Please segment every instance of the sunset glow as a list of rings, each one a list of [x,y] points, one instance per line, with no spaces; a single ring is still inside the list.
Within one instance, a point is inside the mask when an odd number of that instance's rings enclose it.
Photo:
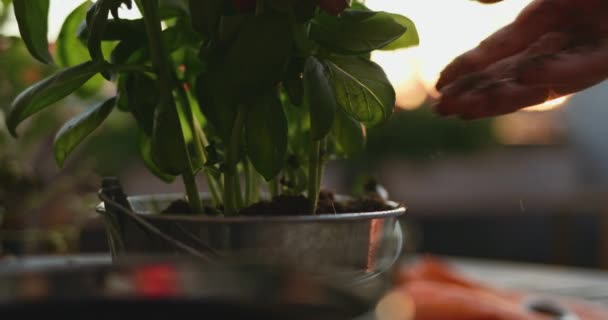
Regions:
[[[528,111],[545,111],[549,110],[554,109],[562,105],[569,99],[571,95],[567,95],[569,96],[565,96],[558,98],[549,100],[541,104],[540,104],[523,109],[523,110]]]

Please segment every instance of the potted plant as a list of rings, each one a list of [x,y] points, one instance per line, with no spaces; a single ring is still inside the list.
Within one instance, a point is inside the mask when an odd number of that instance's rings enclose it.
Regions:
[[[126,198],[122,193],[102,193],[112,248],[115,254],[181,250],[205,256],[236,252],[286,261],[291,259],[335,272],[336,268],[368,275],[370,271],[381,271],[391,265],[401,246],[392,238],[405,208],[379,196],[341,197],[320,190],[325,162],[336,156],[348,156],[364,149],[365,127],[379,125],[391,116],[395,103],[395,92],[382,69],[369,59],[373,50],[392,50],[414,45],[419,41],[413,23],[405,17],[391,13],[371,11],[362,4],[343,0],[134,0],[101,0],[83,3],[68,16],[57,41],[55,58],[49,52],[46,32],[49,0],[20,0],[13,3],[20,32],[31,54],[43,63],[51,64],[56,59],[63,68],[23,92],[15,99],[6,120],[7,129],[16,137],[18,124],[101,76],[116,85],[116,95],[95,105],[64,125],[57,133],[54,143],[55,158],[60,167],[72,151],[114,111],[131,112],[139,130],[141,156],[151,172],[167,182],[181,176],[186,195],[157,195]],[[142,19],[124,20],[117,15],[120,5],[141,12]],[[195,176],[204,175],[210,193],[200,194]],[[105,190],[117,187],[108,180]],[[262,189],[267,189],[270,196],[264,200]]]

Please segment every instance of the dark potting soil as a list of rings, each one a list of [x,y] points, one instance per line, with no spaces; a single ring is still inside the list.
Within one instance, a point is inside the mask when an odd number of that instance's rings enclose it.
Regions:
[[[393,208],[388,205],[384,199],[378,195],[372,193],[344,202],[336,201],[334,193],[329,191],[322,191],[319,195],[319,199],[316,214],[330,214],[351,213],[368,212],[389,210]]]
[[[163,214],[179,213],[180,214],[190,214],[194,213],[189,204],[186,200],[180,199],[172,202],[167,208],[160,212]]]
[[[170,204],[167,208],[161,211],[161,214],[194,214],[196,211],[192,210],[188,202],[184,199],[180,199],[172,202]],[[217,208],[209,206],[204,206],[204,213],[211,215],[216,215],[221,213],[224,207]]]
[[[392,209],[381,196],[372,193],[344,202],[336,201],[334,193],[327,191],[322,191],[319,195],[319,199],[316,214],[330,214],[353,213],[381,211]],[[272,199],[272,201],[260,201],[250,206],[240,210],[239,214],[243,216],[268,216],[291,215],[308,215],[308,202],[307,198],[301,195],[280,195]],[[162,213],[166,214],[175,213],[194,213],[186,200],[176,200],[169,205]],[[217,209],[205,207],[205,213],[210,214],[217,213]]]

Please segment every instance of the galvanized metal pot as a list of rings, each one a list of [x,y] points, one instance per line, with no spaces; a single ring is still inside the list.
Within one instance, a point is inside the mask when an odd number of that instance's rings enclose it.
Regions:
[[[403,237],[398,218],[406,212],[405,207],[392,203],[392,210],[364,213],[251,217],[226,217],[202,215],[172,214],[158,214],[173,201],[182,198],[180,194],[134,196],[127,198],[128,205],[134,214],[130,216],[110,212],[107,201],[100,204],[96,210],[104,216],[107,223],[113,256],[135,255],[195,253],[211,260],[232,261],[252,261],[272,264],[291,265],[317,275],[354,286],[365,295],[375,296],[385,289],[390,272],[401,252]]]

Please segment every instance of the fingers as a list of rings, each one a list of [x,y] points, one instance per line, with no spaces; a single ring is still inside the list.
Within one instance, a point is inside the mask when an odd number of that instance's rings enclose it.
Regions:
[[[481,70],[502,59],[516,54],[524,50],[543,35],[561,28],[567,28],[569,24],[575,24],[581,17],[575,13],[588,8],[592,3],[600,0],[575,1],[571,0],[536,0],[523,10],[514,22],[499,30],[482,42],[475,48],[458,57],[443,70],[436,86],[439,90],[465,74]]]
[[[512,56],[506,58],[485,68],[485,69],[476,73],[483,75],[485,78],[496,81],[513,78],[517,78],[517,73],[521,66],[528,64],[533,65],[535,61],[544,58],[550,57],[566,49],[577,39],[577,35],[559,32],[552,32],[543,36],[537,41],[531,45],[524,51]]]
[[[608,76],[608,40],[605,39],[597,43],[593,43],[576,47],[559,53],[541,60],[528,62],[521,65],[518,70],[518,81],[524,85],[552,88],[557,94],[566,94],[578,91],[605,80]]]
[[[471,120],[500,115],[507,114],[524,107],[541,103],[553,96],[549,89],[545,88],[525,86],[518,83],[513,79],[507,79],[503,81],[490,83],[484,87],[462,93],[458,95],[446,98],[443,97],[435,107],[437,112],[443,115],[458,115],[464,119]]]
[[[482,71],[472,73],[460,78],[441,90],[442,96],[440,103],[436,106],[438,113],[445,115],[458,114],[468,119],[472,119],[488,115],[494,115],[506,113],[517,109],[520,105],[509,105],[519,103],[543,102],[547,97],[544,88],[536,87],[526,90],[517,85],[517,72],[522,64],[532,64],[528,61],[533,61],[541,57],[546,57],[561,51],[569,45],[575,37],[570,34],[554,32],[545,35],[526,50],[494,64]],[[523,97],[509,97],[510,94],[523,94]]]
[[[523,52],[503,60],[483,70],[460,78],[441,90],[442,98],[435,107],[437,112],[443,115],[458,115],[465,119],[475,119],[505,114],[585,89],[608,78],[608,40],[604,39],[598,42],[580,43],[581,35],[555,32],[545,35]]]

